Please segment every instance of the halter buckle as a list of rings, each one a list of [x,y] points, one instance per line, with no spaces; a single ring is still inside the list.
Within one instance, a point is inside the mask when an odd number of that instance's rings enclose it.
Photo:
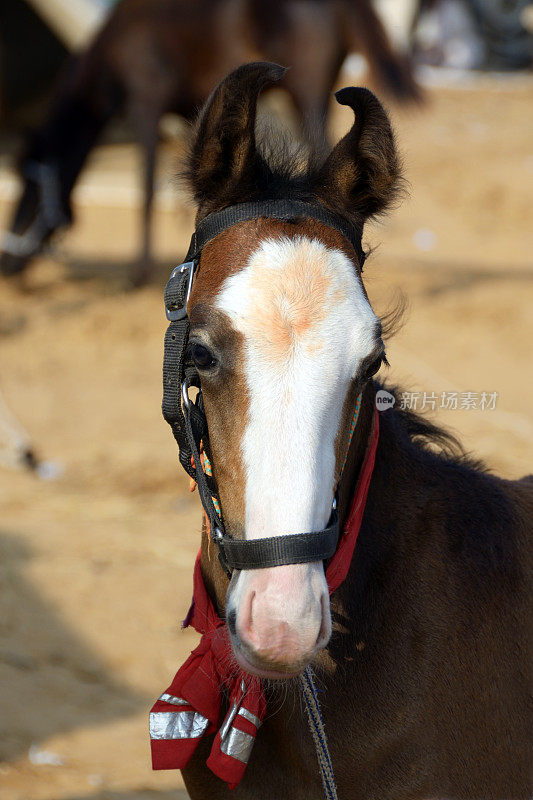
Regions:
[[[175,268],[172,272],[169,279],[169,283],[178,276],[186,280],[186,287],[183,305],[179,307],[165,305],[165,310],[166,316],[169,321],[177,321],[182,319],[187,316],[187,305],[191,292],[195,266],[195,261],[187,261]]]

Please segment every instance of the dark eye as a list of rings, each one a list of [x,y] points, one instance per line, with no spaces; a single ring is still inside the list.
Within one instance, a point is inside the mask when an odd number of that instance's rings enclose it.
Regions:
[[[365,378],[368,379],[375,375],[379,370],[384,360],[383,354],[378,357],[378,358],[373,361],[365,371]]]
[[[195,343],[192,343],[189,348],[192,359],[195,365],[199,369],[207,369],[215,365],[216,361],[209,349],[203,345]]]

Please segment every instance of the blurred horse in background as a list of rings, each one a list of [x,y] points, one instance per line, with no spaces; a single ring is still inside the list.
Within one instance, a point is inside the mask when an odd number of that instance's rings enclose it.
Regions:
[[[109,119],[124,109],[131,119],[144,154],[144,199],[142,213],[142,248],[133,282],[140,285],[148,278],[151,260],[151,220],[159,120],[165,113],[174,112],[190,120],[220,78],[241,63],[257,59],[267,59],[291,65],[284,87],[293,101],[306,142],[319,151],[324,148],[328,100],[346,54],[355,50],[366,56],[374,83],[401,102],[420,98],[406,56],[394,50],[370,0],[224,0],[123,0],[115,9],[88,49],[69,63],[47,120],[32,137],[19,168],[25,186],[0,249],[0,270],[5,276],[21,272],[34,256],[38,255],[56,230],[72,223],[70,195],[88,154]]]

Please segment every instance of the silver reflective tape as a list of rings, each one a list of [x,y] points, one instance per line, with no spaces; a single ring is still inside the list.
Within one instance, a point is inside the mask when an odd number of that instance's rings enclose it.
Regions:
[[[220,733],[221,740],[225,739],[231,726],[238,709],[237,703],[234,701],[219,731]]]
[[[255,739],[254,737],[247,733],[241,731],[235,727],[231,727],[230,731],[221,744],[221,751],[226,754],[246,764],[249,758]]]
[[[246,719],[258,728],[261,726],[261,722],[257,716],[256,716],[245,708],[239,708],[238,714]]]
[[[208,719],[197,712],[188,711],[181,711],[179,712],[150,712],[150,737],[153,739],[163,739],[168,740],[201,738],[208,725]]]
[[[163,693],[160,697],[159,700],[163,701],[167,703],[179,706],[182,705],[191,705],[187,701],[181,698],[171,695],[167,693]]]

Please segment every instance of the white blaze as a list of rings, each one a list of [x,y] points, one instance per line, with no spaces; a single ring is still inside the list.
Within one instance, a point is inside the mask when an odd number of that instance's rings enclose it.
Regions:
[[[370,355],[376,344],[376,318],[364,293],[353,264],[343,252],[331,249],[318,240],[299,236],[268,239],[253,253],[244,269],[228,278],[223,285],[216,306],[230,317],[232,325],[244,335],[245,345],[244,371],[249,393],[249,415],[242,441],[242,453],[246,477],[245,500],[245,530],[247,539],[319,530],[327,524],[331,509],[335,464],[335,442],[344,401],[350,384],[362,360]]]

